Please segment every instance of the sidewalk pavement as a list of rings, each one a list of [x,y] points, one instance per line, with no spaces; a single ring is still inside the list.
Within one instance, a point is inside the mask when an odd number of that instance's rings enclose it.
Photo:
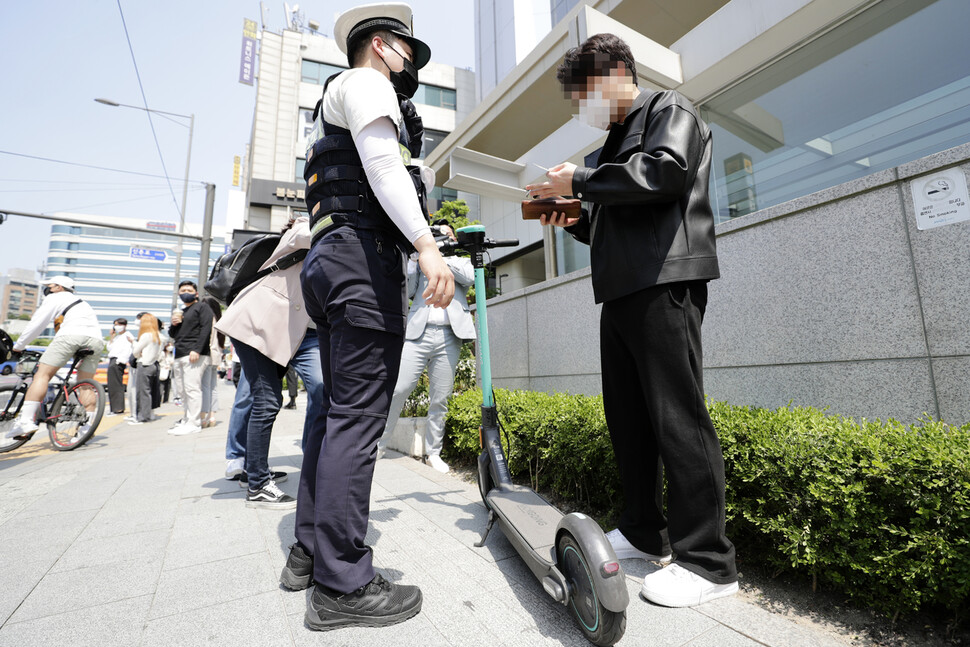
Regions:
[[[293,536],[294,512],[245,508],[245,490],[223,478],[226,423],[233,387],[221,385],[219,425],[194,435],[177,437],[164,433],[178,417],[174,405],[162,405],[162,421],[131,427],[119,417],[106,418],[89,444],[73,452],[55,452],[41,433],[16,451],[0,456],[0,646],[134,646],[257,645],[398,646],[589,646],[563,607],[551,601],[496,526],[484,547],[475,549],[487,517],[475,485],[439,473],[413,459],[395,454],[378,462],[374,478],[368,544],[375,547],[375,563],[387,579],[420,586],[424,596],[422,612],[405,623],[382,629],[350,628],[318,633],[303,626],[307,592],[288,592],[277,581]],[[638,598],[641,579],[650,566],[639,560],[623,560],[630,597],[625,635],[618,645],[713,647],[823,647],[849,644],[815,627],[767,612],[742,595],[687,609],[665,609]],[[298,411],[280,411],[271,446],[270,465],[290,473],[280,488],[296,496],[305,394],[300,394]]]

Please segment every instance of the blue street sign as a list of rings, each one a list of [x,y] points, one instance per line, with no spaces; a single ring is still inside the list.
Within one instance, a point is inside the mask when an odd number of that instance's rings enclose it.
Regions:
[[[163,250],[158,250],[136,247],[130,247],[130,257],[143,260],[164,261],[167,259],[167,253]]]

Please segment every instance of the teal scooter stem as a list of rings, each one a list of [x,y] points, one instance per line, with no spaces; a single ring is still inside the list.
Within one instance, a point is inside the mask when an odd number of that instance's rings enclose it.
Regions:
[[[624,633],[629,596],[622,568],[602,530],[594,520],[580,513],[563,514],[541,496],[529,488],[513,484],[500,437],[500,427],[492,387],[484,263],[484,251],[495,247],[518,246],[518,240],[494,240],[486,238],[484,226],[474,225],[456,230],[457,241],[448,241],[439,246],[445,255],[460,249],[469,253],[475,273],[476,311],[482,391],[481,452],[478,459],[478,484],[483,501],[489,512],[488,523],[478,547],[483,547],[495,522],[548,594],[566,607],[587,639],[596,645],[609,646],[618,641]]]

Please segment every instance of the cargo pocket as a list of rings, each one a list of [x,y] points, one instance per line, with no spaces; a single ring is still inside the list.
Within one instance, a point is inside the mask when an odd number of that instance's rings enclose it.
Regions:
[[[335,350],[337,363],[336,372],[344,374],[370,378],[380,378],[391,372],[390,365],[393,364],[393,372],[396,373],[400,357],[406,320],[403,313],[381,309],[373,305],[351,304],[346,306],[337,344]]]

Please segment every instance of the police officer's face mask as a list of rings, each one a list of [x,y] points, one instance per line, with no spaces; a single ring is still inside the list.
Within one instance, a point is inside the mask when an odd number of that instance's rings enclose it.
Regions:
[[[384,63],[388,68],[390,75],[390,80],[396,92],[409,98],[413,97],[419,87],[418,72],[411,61],[394,47],[388,44],[388,47],[401,57],[403,61],[403,70],[400,72],[394,72],[387,64],[385,59]]]

